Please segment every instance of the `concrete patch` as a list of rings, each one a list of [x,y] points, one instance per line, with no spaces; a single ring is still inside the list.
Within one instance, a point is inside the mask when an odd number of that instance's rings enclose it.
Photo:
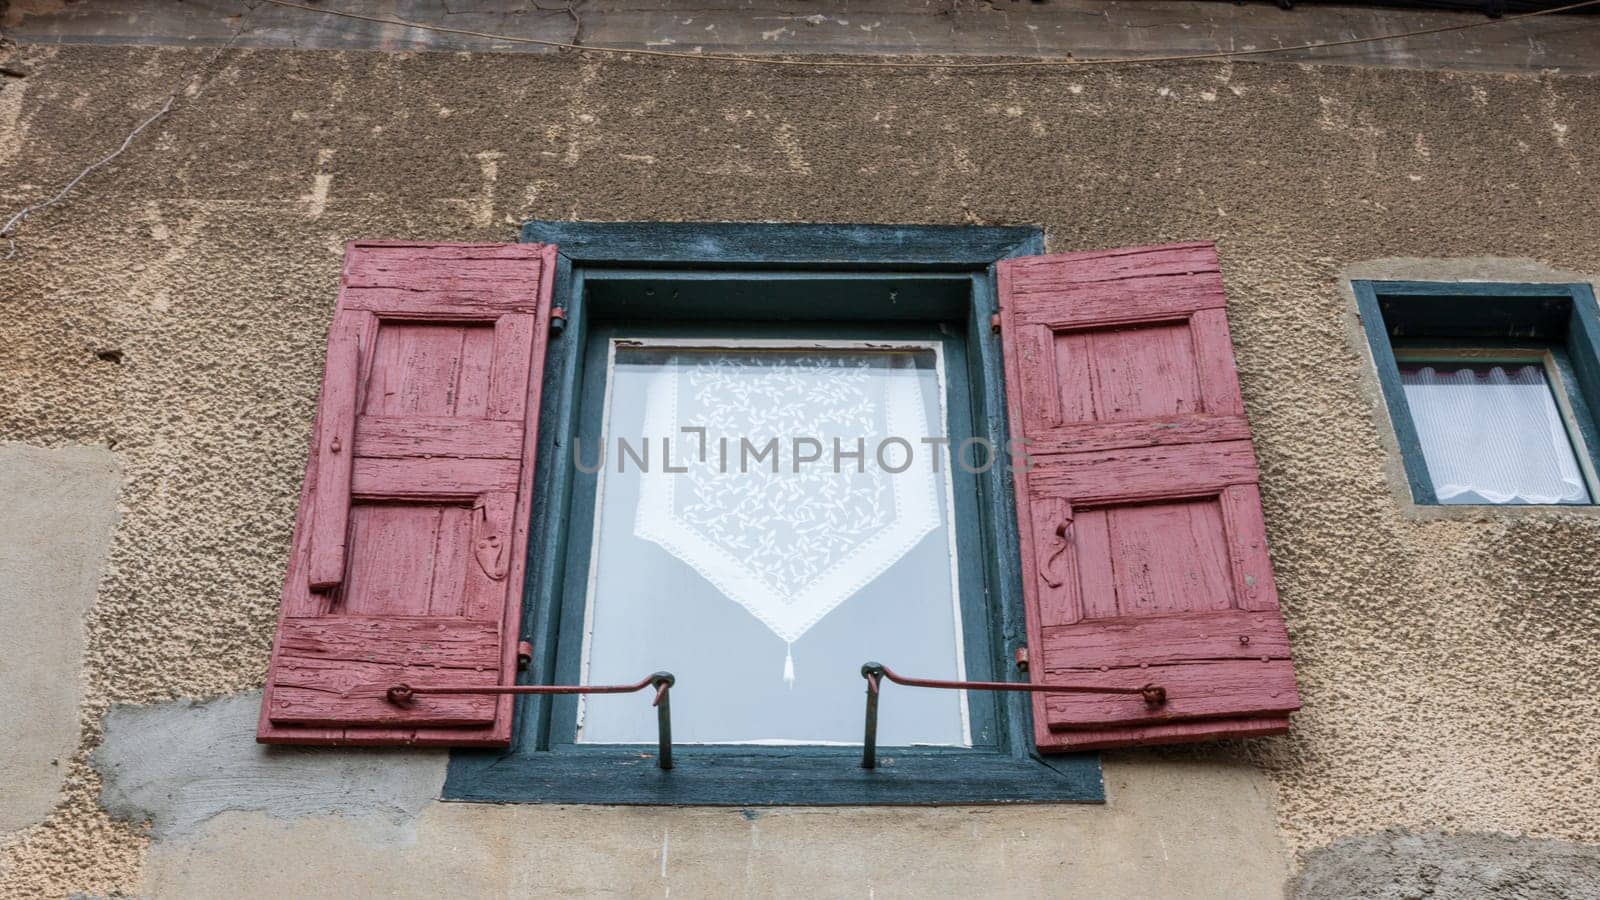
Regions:
[[[1304,867],[1290,886],[1290,895],[1297,900],[1342,900],[1349,897],[1445,900],[1488,897],[1505,898],[1591,898],[1600,896],[1600,847],[1495,834],[1413,833],[1391,829],[1380,833],[1346,838],[1307,855]]]
[[[415,840],[402,846],[367,820],[344,816],[284,821],[256,813],[225,813],[182,842],[157,842],[151,849],[140,894],[165,898],[248,896],[339,897],[351,895],[410,897],[457,896],[923,897],[1280,898],[1288,871],[1284,849],[1275,832],[1271,789],[1259,769],[1227,760],[1213,748],[1210,754],[1125,754],[1106,761],[1107,806],[772,809],[753,817],[738,809],[428,804],[418,816]]]
[[[447,758],[446,751],[369,750],[269,747],[257,744],[254,738],[261,693],[255,692],[204,702],[182,701],[142,707],[116,706],[106,715],[103,740],[92,758],[103,779],[102,804],[115,818],[150,822],[157,839],[183,836],[224,811],[257,811],[269,817],[291,818],[335,814],[370,817],[379,824],[397,825],[407,834],[419,810],[441,792]]]
[[[66,761],[77,747],[80,733],[79,708],[83,691],[81,674],[86,632],[83,618],[93,604],[116,518],[122,473],[116,456],[103,448],[73,447],[52,450],[4,443],[0,448],[0,605],[0,763],[0,834],[43,820],[59,801]]]

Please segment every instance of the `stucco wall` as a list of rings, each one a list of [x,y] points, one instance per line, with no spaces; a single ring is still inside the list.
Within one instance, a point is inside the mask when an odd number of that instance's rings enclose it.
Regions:
[[[282,866],[344,865],[360,847],[459,846],[469,832],[483,865],[509,865],[488,884],[552,889],[568,883],[540,879],[583,863],[595,890],[655,890],[661,833],[697,834],[703,891],[745,884],[752,893],[867,894],[872,871],[915,887],[921,857],[954,857],[1019,893],[1052,887],[1033,867],[1108,849],[1102,891],[1134,893],[1173,882],[1124,882],[1116,872],[1156,872],[1149,832],[1170,825],[1183,859],[1231,866],[1203,825],[1218,813],[1276,827],[1220,846],[1251,846],[1252,892],[1277,892],[1289,868],[1273,860],[1381,829],[1501,832],[1600,843],[1596,780],[1600,520],[1557,513],[1425,520],[1406,512],[1392,493],[1385,433],[1342,276],[1410,258],[1472,258],[1481,266],[1600,273],[1594,190],[1600,87],[1594,80],[1266,65],[1202,65],[987,74],[892,73],[511,56],[231,51],[117,164],[87,181],[69,203],[28,221],[16,260],[0,264],[0,438],[48,447],[71,443],[111,446],[124,466],[123,508],[88,629],[83,740],[51,819],[0,839],[0,894],[137,891],[213,894],[268,846],[283,847]],[[1270,541],[1306,704],[1288,738],[1180,752],[1196,774],[1173,787],[1173,751],[1120,754],[1108,763],[1109,807],[983,810],[984,832],[950,810],[788,813],[788,847],[813,859],[856,859],[876,820],[921,837],[883,841],[879,862],[822,870],[713,847],[752,839],[740,824],[693,811],[614,812],[429,805],[412,833],[388,834],[354,813],[288,820],[237,810],[170,837],[113,820],[99,805],[100,774],[87,762],[108,706],[238,694],[261,685],[343,240],[355,237],[511,240],[521,219],[546,218],[1042,224],[1055,251],[1206,237],[1219,240],[1244,396],[1255,430]],[[204,51],[26,47],[17,57],[33,74],[0,88],[0,203],[7,209],[44,196],[103,153],[210,54]],[[1015,858],[1011,833],[1050,836]],[[1131,820],[1119,800],[1163,794]],[[541,870],[506,862],[533,852],[553,859]]]

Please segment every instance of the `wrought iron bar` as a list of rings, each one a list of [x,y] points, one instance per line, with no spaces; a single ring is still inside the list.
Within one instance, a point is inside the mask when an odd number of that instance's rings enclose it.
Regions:
[[[876,768],[876,753],[878,702],[881,681],[885,679],[904,686],[962,690],[1014,691],[1041,693],[1087,693],[1140,695],[1148,706],[1157,707],[1164,705],[1167,699],[1165,687],[1152,683],[1137,688],[1081,685],[1050,685],[1021,682],[986,682],[927,679],[902,676],[878,662],[867,662],[860,669],[867,684],[863,755],[861,765],[864,769]]]
[[[670,689],[675,683],[675,677],[671,672],[662,671],[651,674],[637,683],[626,685],[504,685],[482,686],[415,686],[400,682],[387,689],[386,698],[391,704],[403,707],[411,705],[417,695],[555,695],[578,694],[613,694],[634,693],[650,686],[656,689],[652,705],[657,709],[658,725],[658,761],[660,769],[667,770],[673,767],[671,749]]]

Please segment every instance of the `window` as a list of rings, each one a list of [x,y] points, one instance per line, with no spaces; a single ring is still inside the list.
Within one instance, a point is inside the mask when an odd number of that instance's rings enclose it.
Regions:
[[[1036,229],[878,226],[530,223],[522,245],[355,242],[347,251],[256,739],[270,743],[452,746],[445,796],[453,800],[736,805],[1101,800],[1096,749],[1284,733],[1299,700],[1276,592],[1215,248],[1208,241],[1040,256]]]
[[[672,670],[673,770],[665,775],[652,765],[657,723],[645,694],[518,698],[512,747],[504,753],[455,753],[446,797],[555,802],[778,804],[1100,799],[1098,763],[1093,754],[1038,755],[1032,747],[1026,696],[892,687],[879,708],[880,768],[869,774],[860,764],[866,685],[859,668],[873,659],[924,678],[1007,680],[1024,625],[1015,580],[1014,520],[1002,466],[984,452],[1005,442],[995,415],[1004,405],[990,266],[1005,255],[1038,251],[1039,235],[1030,229],[532,224],[523,238],[558,245],[573,264],[555,293],[568,324],[551,346],[541,456],[534,530],[548,529],[530,557],[524,632],[534,645],[530,680],[558,684],[632,683],[654,669]]]
[[[1354,286],[1415,502],[1426,505],[1593,505],[1597,496],[1595,402],[1600,399],[1600,338],[1592,291],[1585,285],[1468,284],[1359,281]]]

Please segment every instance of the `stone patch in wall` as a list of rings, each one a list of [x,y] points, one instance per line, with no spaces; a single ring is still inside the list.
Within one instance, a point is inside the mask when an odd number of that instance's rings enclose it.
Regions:
[[[1290,896],[1298,900],[1343,900],[1350,897],[1443,900],[1475,898],[1591,898],[1600,896],[1600,847],[1490,833],[1410,832],[1393,828],[1376,834],[1348,837],[1306,855],[1303,868],[1290,885]]]

